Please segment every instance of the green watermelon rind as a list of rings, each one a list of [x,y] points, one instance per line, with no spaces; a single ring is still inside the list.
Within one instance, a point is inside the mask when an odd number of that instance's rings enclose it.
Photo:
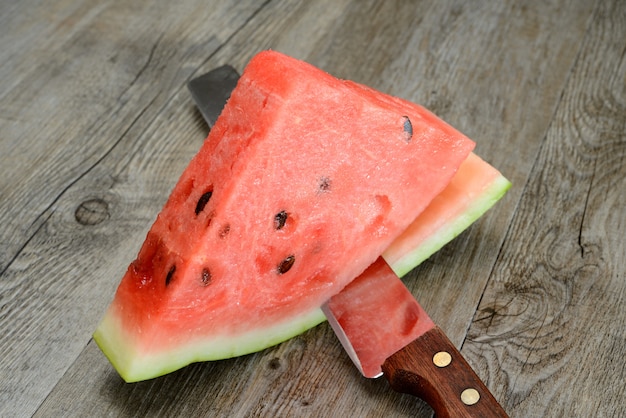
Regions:
[[[151,355],[145,353],[129,355],[135,351],[131,337],[124,334],[118,314],[112,306],[106,313],[93,337],[96,343],[124,380],[129,383],[155,378],[177,370],[192,363],[216,360],[221,360],[258,352],[292,338],[324,322],[326,318],[319,307],[286,321],[237,335],[201,340]],[[128,359],[136,359],[132,363]]]
[[[512,185],[510,181],[500,174],[488,187],[487,187],[481,195],[475,198],[463,213],[448,222],[440,228],[425,241],[420,245],[395,260],[390,266],[395,273],[400,277],[402,277],[419,265],[463,232],[490,209],[493,205],[505,195]],[[382,257],[385,258],[385,252]]]

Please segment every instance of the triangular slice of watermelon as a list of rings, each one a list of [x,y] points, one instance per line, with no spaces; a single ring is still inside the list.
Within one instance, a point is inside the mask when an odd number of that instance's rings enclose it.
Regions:
[[[219,359],[257,351],[295,335],[323,319],[318,308],[373,262],[409,225],[447,185],[474,146],[473,142],[421,107],[350,82],[339,80],[305,63],[269,50],[252,59],[202,148],[188,166],[151,229],[137,259],[130,266],[94,338],[126,381],[135,381],[158,376],[195,361]]]

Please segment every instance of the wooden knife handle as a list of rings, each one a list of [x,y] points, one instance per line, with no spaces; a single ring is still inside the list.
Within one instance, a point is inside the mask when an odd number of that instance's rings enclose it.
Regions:
[[[394,390],[416,396],[427,402],[433,409],[437,418],[474,417],[488,418],[493,417],[508,417],[504,410],[470,366],[440,328],[435,326],[417,339],[389,357],[382,365],[383,373]]]

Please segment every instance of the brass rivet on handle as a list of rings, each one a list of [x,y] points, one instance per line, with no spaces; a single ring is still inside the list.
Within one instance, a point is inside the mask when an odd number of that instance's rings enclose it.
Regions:
[[[478,391],[477,390],[472,388],[469,388],[464,390],[461,394],[461,399],[464,404],[470,406],[468,405],[473,405],[477,403],[480,399],[480,395]]]
[[[442,368],[447,366],[451,363],[452,359],[451,355],[447,352],[443,351],[439,352],[437,352],[433,357],[433,363],[438,367]]]

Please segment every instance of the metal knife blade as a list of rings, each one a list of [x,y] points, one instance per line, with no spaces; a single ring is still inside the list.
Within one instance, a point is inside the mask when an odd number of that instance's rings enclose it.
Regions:
[[[383,375],[382,366],[386,359],[436,326],[402,282],[388,266],[381,256],[369,268],[330,300],[323,305],[322,309],[334,331],[352,360],[366,378],[375,378]]]
[[[382,257],[321,308],[348,354],[365,377],[385,376],[394,390],[415,395],[429,403],[438,417],[507,417],[506,413],[449,339],[434,323]],[[196,104],[211,129],[237,83],[239,75],[233,67],[225,65],[191,80],[187,85]]]
[[[210,128],[212,128],[221,112],[231,93],[235,87],[239,78],[238,72],[231,65],[224,65],[189,81],[187,85],[194,101]]]

